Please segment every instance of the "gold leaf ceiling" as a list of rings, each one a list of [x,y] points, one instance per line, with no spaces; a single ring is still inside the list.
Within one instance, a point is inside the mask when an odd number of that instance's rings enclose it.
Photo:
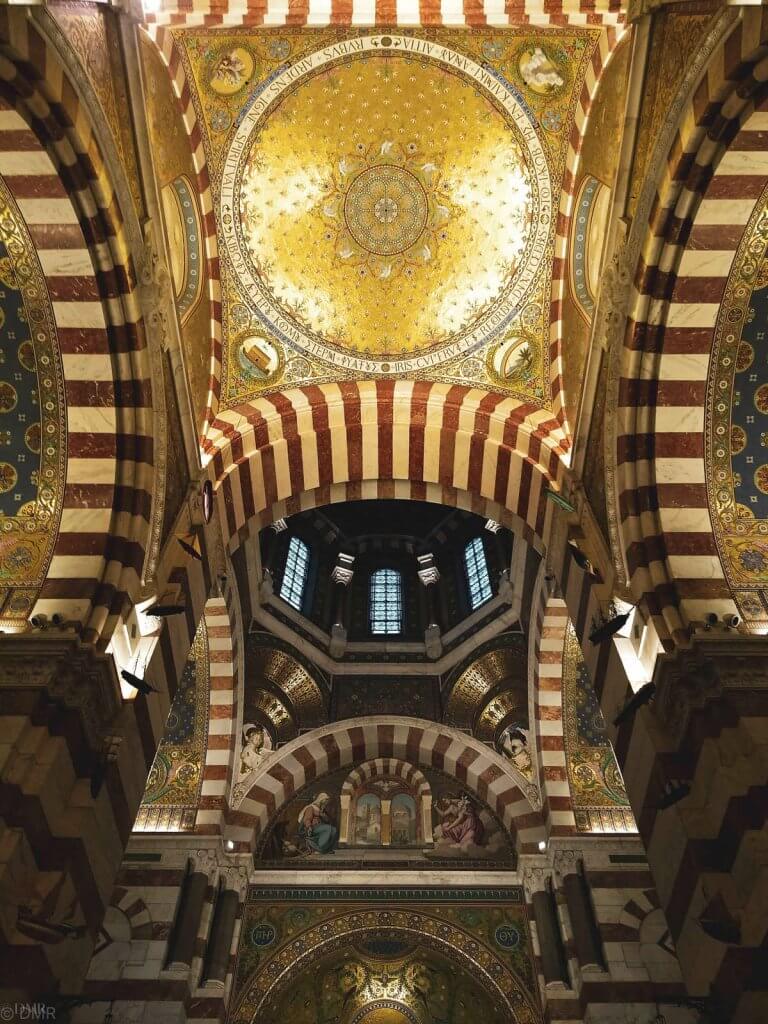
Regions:
[[[177,33],[210,167],[222,259],[225,337],[221,404],[231,406],[265,391],[296,384],[383,375],[455,381],[516,394],[549,405],[549,312],[555,221],[574,110],[599,33],[598,29],[477,31],[417,30],[386,34],[281,29],[231,32],[189,30]]]

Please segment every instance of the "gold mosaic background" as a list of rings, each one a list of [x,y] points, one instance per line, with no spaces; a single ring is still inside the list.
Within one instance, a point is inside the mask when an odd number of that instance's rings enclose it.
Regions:
[[[606,735],[605,725],[573,625],[569,622],[564,642],[563,659],[563,710],[565,747],[568,777],[577,829],[582,832],[635,832],[636,828],[623,780],[612,746]]]
[[[525,152],[500,115],[457,75],[437,75],[423,55],[415,54],[410,62],[396,59],[343,62],[321,80],[297,89],[271,114],[261,135],[253,141],[249,186],[254,204],[253,254],[284,300],[354,353],[370,348],[394,353],[420,351],[439,343],[439,333],[465,320],[509,271],[525,239],[524,202],[508,220],[498,217],[514,164],[525,192]],[[467,33],[419,29],[418,38],[459,50],[508,83],[519,97],[545,153],[556,211],[575,104],[581,91],[585,69],[597,42],[598,30],[553,30],[535,35],[516,29]],[[216,209],[223,162],[240,118],[262,84],[291,65],[300,74],[303,56],[360,36],[363,32],[281,30],[254,32],[187,31],[176,36],[190,81],[211,172]],[[415,156],[417,170],[441,163],[449,170],[425,183],[430,214],[429,261],[418,264],[406,250],[383,267],[380,260],[353,258],[350,267],[333,265],[329,255],[346,251],[348,239],[332,207],[344,160],[372,161],[387,142],[397,143],[403,164]],[[555,218],[538,274],[512,322],[485,348],[406,375],[480,386],[517,395],[546,406],[550,400],[548,353],[551,260]],[[225,407],[277,388],[361,375],[283,346],[253,314],[225,258],[222,262],[225,330],[222,400]],[[306,175],[298,189],[289,168],[312,168],[328,202],[307,221]],[[472,230],[465,230],[454,206],[458,194],[478,212]],[[332,282],[332,309],[317,301],[317,281]],[[269,202],[289,215],[270,220]]]
[[[0,178],[0,627],[9,628],[24,622],[31,611],[50,564],[60,522],[66,474],[66,416],[63,374],[52,305],[35,249],[20,212],[4,182]]]

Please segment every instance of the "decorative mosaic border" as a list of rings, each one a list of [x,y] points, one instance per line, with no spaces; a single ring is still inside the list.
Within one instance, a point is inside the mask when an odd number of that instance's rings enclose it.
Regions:
[[[739,557],[754,554],[756,564],[768,564],[768,521],[740,517],[734,491],[731,458],[731,415],[739,350],[744,326],[747,322],[753,292],[758,283],[762,284],[761,274],[768,251],[768,186],[756,203],[737,250],[716,322],[706,399],[705,460],[708,501],[716,543],[727,582],[745,619],[755,622],[768,622],[768,568],[749,571]]]
[[[595,201],[602,189],[608,187],[593,175],[586,175],[580,184],[572,224],[572,253],[569,262],[569,284],[579,312],[587,322],[591,323],[595,306],[595,298],[589,289],[587,265],[588,259],[588,244],[595,208]]]
[[[0,585],[10,589],[0,589],[0,627],[5,623],[17,625],[29,615],[39,590],[45,579],[53,554],[62,512],[66,472],[67,441],[64,378],[53,308],[40,262],[23,217],[5,182],[0,177],[0,229],[22,297],[24,312],[34,350],[39,398],[41,437],[39,481],[35,512],[30,516],[4,516],[0,518]]]
[[[477,887],[458,886],[448,887],[418,886],[400,886],[390,887],[357,885],[350,887],[336,885],[307,887],[261,886],[253,884],[248,887],[247,902],[264,901],[280,902],[349,903],[391,902],[426,903],[462,903],[466,902],[481,903],[510,903],[522,906],[526,903],[523,886]]]
[[[444,889],[412,887],[336,887],[299,888],[250,886],[244,910],[236,976],[240,976],[242,987],[227,1018],[234,1024],[243,1024],[260,1018],[273,998],[319,958],[365,936],[381,934],[382,929],[439,952],[461,965],[482,986],[511,1024],[537,1024],[541,1020],[533,992],[510,965],[519,961],[498,954],[472,932],[456,924],[451,916],[441,917],[439,904],[505,904],[515,908],[526,937],[522,955],[532,956],[523,891],[521,887]],[[291,910],[292,915],[303,914],[303,921],[279,940],[275,925],[266,920],[256,921],[260,906],[270,910],[280,903],[309,904],[306,910]],[[259,952],[253,958],[244,946],[248,935],[259,929]],[[413,903],[430,904],[429,910],[415,909]],[[500,948],[507,952],[509,947],[499,941]]]
[[[185,264],[184,287],[176,300],[179,313],[182,323],[186,320],[200,301],[202,293],[204,253],[201,234],[199,212],[190,182],[183,174],[171,183],[174,197],[178,205],[180,218],[185,234]]]

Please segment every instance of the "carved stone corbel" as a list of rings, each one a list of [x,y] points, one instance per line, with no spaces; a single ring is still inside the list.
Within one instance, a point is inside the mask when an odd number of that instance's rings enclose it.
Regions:
[[[34,696],[34,691],[42,691],[49,701],[77,713],[90,747],[95,752],[102,752],[105,735],[116,733],[115,722],[122,709],[121,692],[113,659],[82,643],[77,635],[69,633],[45,634],[28,633],[3,636],[0,663],[0,698],[6,713],[11,713],[14,706],[22,710]]]
[[[657,722],[675,743],[679,743],[687,732],[692,714],[725,697],[744,715],[764,715],[768,709],[768,638],[733,635],[694,638],[692,648],[680,651],[677,655],[659,658],[654,678],[657,687],[652,709]]]

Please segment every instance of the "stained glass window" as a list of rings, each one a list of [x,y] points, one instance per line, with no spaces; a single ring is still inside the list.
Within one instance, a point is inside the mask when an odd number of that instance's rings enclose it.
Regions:
[[[280,597],[297,610],[301,610],[309,565],[309,551],[307,546],[300,538],[293,536],[290,540],[280,592]]]
[[[492,597],[492,592],[483,542],[480,537],[476,537],[466,545],[464,554],[471,608],[473,611]]]
[[[370,590],[370,622],[372,635],[391,635],[400,634],[402,627],[402,604],[401,581],[400,573],[392,569],[381,569],[374,572],[371,577]]]

